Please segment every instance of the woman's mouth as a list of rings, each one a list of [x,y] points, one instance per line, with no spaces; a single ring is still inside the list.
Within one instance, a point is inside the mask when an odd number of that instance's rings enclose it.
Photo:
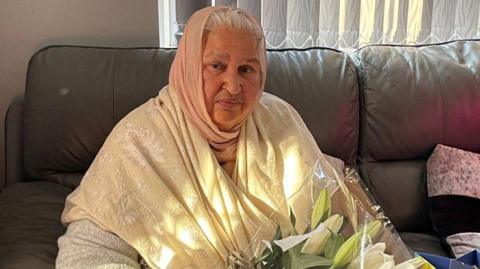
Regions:
[[[227,99],[222,99],[217,101],[216,103],[220,105],[223,109],[228,109],[226,110],[232,109],[243,103],[240,99],[234,98],[225,98]]]

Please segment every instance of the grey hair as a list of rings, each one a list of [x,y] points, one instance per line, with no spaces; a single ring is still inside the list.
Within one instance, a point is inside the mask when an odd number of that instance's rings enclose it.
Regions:
[[[245,11],[240,9],[230,7],[226,7],[212,12],[206,22],[203,34],[203,42],[205,43],[209,33],[219,28],[225,27],[226,28],[245,31],[254,35],[256,39],[258,44],[263,41],[264,38],[263,31],[259,25],[252,16]]]

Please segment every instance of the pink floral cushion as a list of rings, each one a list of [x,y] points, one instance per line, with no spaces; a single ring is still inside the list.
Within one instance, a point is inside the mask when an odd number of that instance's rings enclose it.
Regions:
[[[459,233],[446,237],[446,241],[451,248],[453,252],[456,257],[460,257],[470,252],[474,249],[478,249],[480,245],[480,233]]]
[[[429,199],[429,208],[433,226],[435,231],[439,233],[450,247],[454,255],[458,257],[476,248],[480,248],[480,154],[467,151],[438,144],[427,162],[427,183]]]
[[[480,154],[470,152],[455,148],[450,147],[443,145],[437,145],[434,151],[428,161],[427,166],[428,175],[427,180],[428,192],[429,196],[448,195],[458,195],[467,196],[475,198],[480,198]]]

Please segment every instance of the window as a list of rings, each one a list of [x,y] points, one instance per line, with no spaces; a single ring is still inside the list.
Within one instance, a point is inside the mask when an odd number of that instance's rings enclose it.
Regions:
[[[174,1],[168,0],[159,0],[163,5],[163,18],[159,16],[161,23],[168,23],[173,26],[161,26],[181,35],[182,28],[188,17],[196,10],[207,5],[226,5],[235,6],[248,10],[258,17],[264,29],[268,48],[302,48],[316,46],[332,47],[342,49],[353,49],[370,44],[417,44],[434,43],[457,39],[480,38],[479,26],[480,1],[476,0],[213,0],[209,1],[193,0]],[[182,5],[172,9],[176,2]],[[175,16],[164,11],[176,12]],[[166,44],[160,36],[162,46]],[[163,29],[165,37],[167,29]]]

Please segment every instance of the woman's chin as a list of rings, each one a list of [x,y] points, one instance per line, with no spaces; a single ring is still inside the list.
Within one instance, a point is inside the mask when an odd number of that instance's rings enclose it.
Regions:
[[[241,122],[242,122],[242,115],[241,111],[236,110],[238,111],[227,110],[217,109],[213,115],[212,114],[212,119],[218,128],[223,131],[229,131]]]
[[[219,129],[223,131],[230,131],[238,124],[239,120],[235,119],[224,119],[214,120],[214,122]]]

